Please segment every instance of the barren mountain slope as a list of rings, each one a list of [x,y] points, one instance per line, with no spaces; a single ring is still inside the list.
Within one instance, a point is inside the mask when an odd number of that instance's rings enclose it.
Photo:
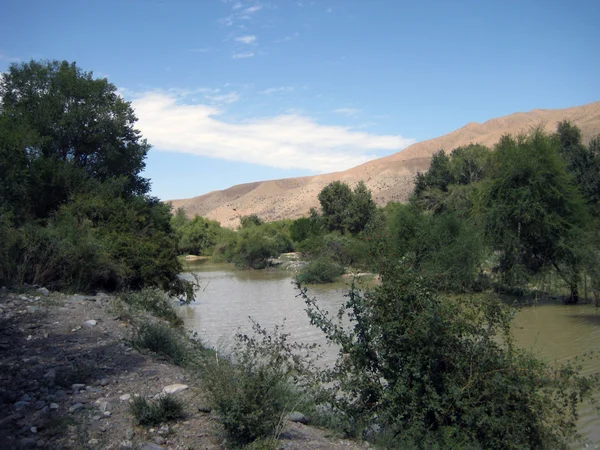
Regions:
[[[586,142],[600,132],[600,101],[582,106],[556,110],[537,109],[524,113],[516,113],[503,117],[490,120],[482,124],[472,123],[443,136],[414,144],[395,154],[368,162],[345,171],[313,176],[241,184],[221,191],[214,191],[197,197],[170,201],[174,208],[183,207],[189,216],[200,215],[219,221],[223,226],[236,227],[240,216],[255,213],[267,221],[285,218],[295,218],[306,215],[311,207],[318,207],[317,195],[322,188],[334,180],[345,181],[352,185],[362,179],[371,190],[378,204],[383,205],[390,201],[406,201],[412,189],[415,172],[427,170],[432,154],[441,149],[449,151],[459,146],[471,143],[480,143],[490,146],[496,143],[503,134],[516,134],[528,131],[531,127],[542,125],[548,131],[555,131],[557,122],[567,119],[581,129]]]

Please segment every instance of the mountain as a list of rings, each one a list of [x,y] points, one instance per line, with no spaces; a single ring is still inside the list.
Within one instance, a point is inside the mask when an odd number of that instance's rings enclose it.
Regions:
[[[414,176],[419,171],[427,171],[432,155],[442,148],[448,152],[459,146],[477,142],[492,147],[504,133],[516,134],[528,131],[531,127],[542,125],[549,132],[554,132],[559,121],[568,120],[580,128],[586,143],[594,136],[600,134],[600,101],[586,105],[564,109],[548,110],[538,109],[523,113],[519,112],[499,118],[489,120],[482,124],[473,122],[446,135],[414,144],[395,154],[374,160],[344,171],[312,176],[253,182],[239,185],[187,199],[169,200],[174,208],[183,207],[188,216],[200,215],[220,222],[222,226],[236,227],[242,215],[256,214],[266,221],[306,216],[310,208],[319,206],[317,196],[321,189],[332,181],[341,180],[352,185],[361,180],[370,188],[377,203],[383,205],[390,201],[406,202],[412,190]]]

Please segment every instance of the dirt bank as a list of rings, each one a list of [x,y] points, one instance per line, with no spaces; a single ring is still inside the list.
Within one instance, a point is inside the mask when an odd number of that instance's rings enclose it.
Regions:
[[[30,448],[57,449],[228,449],[217,418],[206,406],[201,388],[184,370],[163,359],[140,353],[129,345],[133,326],[131,321],[115,313],[114,300],[104,294],[94,296],[66,295],[39,290],[17,293],[3,289],[0,293],[0,447],[9,449]],[[175,394],[185,401],[187,418],[178,422],[152,428],[137,425],[129,410],[131,399],[136,395],[154,397],[173,385],[187,386]],[[327,431],[289,421],[281,437],[281,449],[361,449],[368,445],[332,438]]]

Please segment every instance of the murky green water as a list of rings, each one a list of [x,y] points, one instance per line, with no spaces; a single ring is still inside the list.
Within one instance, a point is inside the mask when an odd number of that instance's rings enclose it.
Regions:
[[[304,301],[299,297],[292,283],[290,274],[284,272],[234,271],[228,265],[200,264],[193,269],[199,277],[202,286],[198,292],[197,301],[183,310],[186,327],[195,330],[205,342],[213,346],[227,346],[237,331],[250,332],[252,327],[250,316],[264,327],[270,328],[285,321],[285,328],[296,341],[308,343],[317,342],[324,346],[326,353],[324,364],[333,361],[336,355],[335,349],[327,348],[322,333],[310,325],[306,315]],[[521,308],[514,320],[514,333],[517,343],[525,348],[531,349],[547,361],[560,363],[587,353],[600,350],[600,309],[590,305],[564,305],[556,303],[547,303]],[[310,288],[309,294],[318,298],[320,306],[334,313],[339,308],[348,290],[348,281]],[[581,408],[579,426],[582,434],[593,443],[589,448],[600,448],[600,417],[590,405],[585,405]],[[583,361],[584,373],[600,372],[600,358]]]

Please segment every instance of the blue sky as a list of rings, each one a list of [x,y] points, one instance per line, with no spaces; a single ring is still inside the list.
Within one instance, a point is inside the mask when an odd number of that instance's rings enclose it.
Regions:
[[[135,109],[139,119],[138,126],[154,147],[148,154],[145,176],[152,178],[153,194],[163,199],[184,198],[246,182],[343,170],[374,158],[394,153],[414,142],[439,136],[471,122],[538,108],[563,108],[600,100],[600,1],[505,1],[295,0],[184,0],[56,1],[4,0],[0,6],[0,72],[11,63],[33,59],[66,59],[114,83]]]

